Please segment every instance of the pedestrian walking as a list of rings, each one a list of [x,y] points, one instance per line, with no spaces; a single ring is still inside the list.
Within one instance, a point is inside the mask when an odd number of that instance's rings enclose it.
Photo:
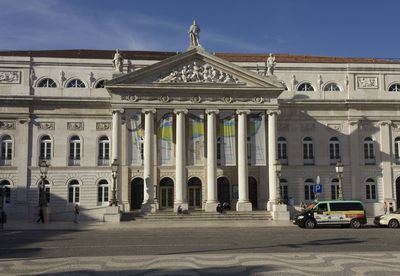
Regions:
[[[393,213],[394,211],[393,203],[391,201],[389,204],[389,213]]]
[[[384,202],[383,209],[385,216],[387,213],[388,209],[387,202]]]
[[[39,223],[41,220],[43,225],[45,223],[44,218],[44,212],[42,207],[40,207],[39,210],[38,214],[38,218],[36,222]]]
[[[79,205],[77,204],[75,204],[74,213],[74,223],[78,223],[79,211]]]

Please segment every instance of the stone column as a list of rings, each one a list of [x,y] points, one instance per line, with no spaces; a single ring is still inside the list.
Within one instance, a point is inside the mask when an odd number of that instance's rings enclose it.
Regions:
[[[121,111],[119,109],[117,110],[113,110],[112,113],[112,152],[111,164],[116,158],[120,163],[120,160],[118,160],[119,156],[119,149],[120,129],[120,115]]]
[[[277,189],[278,181],[274,165],[276,161],[277,157],[277,147],[276,149],[277,141],[277,116],[279,112],[278,110],[267,110],[268,118],[268,160],[269,182],[269,200],[267,204],[267,209],[272,212],[272,205],[276,203],[276,196],[278,191]]]
[[[175,109],[174,112],[176,115],[176,174],[175,191],[175,195],[174,210],[176,210],[180,204],[183,210],[188,210],[187,196],[185,192],[187,183],[186,174],[186,152],[185,148],[186,144],[185,133],[185,116],[188,112],[187,109]]]
[[[238,184],[239,196],[236,208],[237,211],[252,211],[252,206],[249,201],[248,188],[248,168],[247,145],[247,116],[250,112],[250,110],[237,110],[236,112],[238,116]]]
[[[379,121],[380,131],[380,146],[381,160],[383,192],[383,200],[387,202],[394,202],[393,187],[392,179],[393,179],[392,175],[391,158],[392,157],[391,148],[392,141],[391,136],[391,127],[392,121]]]
[[[144,199],[142,205],[142,212],[156,212],[156,206],[154,202],[154,189],[153,185],[154,179],[154,170],[153,166],[154,160],[153,144],[154,134],[154,115],[157,111],[154,109],[143,109],[142,111],[145,115],[145,126],[144,149]]]
[[[217,133],[216,116],[219,112],[219,110],[206,110],[207,118],[207,199],[205,207],[205,212],[216,212],[216,207],[218,203],[217,198],[217,155],[216,157],[217,149]]]

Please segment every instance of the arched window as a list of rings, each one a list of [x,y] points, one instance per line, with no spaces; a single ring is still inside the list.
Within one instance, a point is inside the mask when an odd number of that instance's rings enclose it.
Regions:
[[[338,199],[339,197],[339,180],[335,178],[331,182],[331,199],[334,200]]]
[[[44,78],[46,79],[43,79],[39,82],[37,86],[43,88],[53,88],[57,87],[57,86],[56,82],[52,79],[48,78]]]
[[[71,180],[68,185],[68,202],[71,203],[79,203],[80,199],[80,185],[78,181],[76,180]]]
[[[52,141],[50,137],[47,135],[45,135],[41,137],[40,144],[40,160],[51,160]]]
[[[80,165],[81,153],[81,142],[80,137],[75,135],[70,138],[70,143],[69,141],[70,146],[69,161],[69,165],[71,166],[75,166],[75,165],[79,166]]]
[[[110,149],[110,145],[109,138],[106,136],[102,136],[101,138],[100,136],[98,147],[98,165],[107,165],[109,164],[110,154],[109,156]]]
[[[396,137],[395,140],[395,155],[396,163],[399,164],[400,164],[400,137]]]
[[[366,137],[364,140],[364,152],[365,164],[368,165],[375,164],[374,147],[374,142],[372,138],[370,137]]]
[[[11,186],[9,181],[7,180],[2,180],[0,183],[0,189],[2,189],[4,194],[3,195],[3,204],[10,204],[11,202]]]
[[[287,203],[289,198],[288,195],[288,184],[286,179],[280,179],[280,187],[279,185],[280,191],[279,190],[280,194],[280,197],[283,201]]]
[[[279,137],[278,140],[277,146],[278,154],[277,158],[281,161],[282,164],[287,164],[287,142],[285,138],[283,137]]]
[[[1,142],[0,151],[0,165],[7,166],[11,165],[12,155],[12,139],[9,135],[5,135],[1,137],[0,144]]]
[[[297,91],[314,91],[314,89],[310,83],[306,82],[302,83],[298,86]]]
[[[304,164],[306,165],[310,165],[314,164],[314,155],[313,142],[311,138],[309,137],[305,137],[303,140],[303,154]]]
[[[105,181],[104,179],[102,180],[100,180],[98,184],[98,203],[102,205],[107,204],[108,204],[109,200],[109,184],[106,179]]]
[[[376,200],[376,185],[375,181],[371,178],[368,178],[366,181],[366,200]]]
[[[400,91],[400,84],[398,83],[394,83],[396,84],[392,84],[389,88],[388,91],[395,92],[396,92]]]
[[[104,88],[104,86],[105,80],[101,80],[98,82],[97,83],[95,87],[96,88]]]
[[[68,88],[84,88],[86,87],[84,83],[79,79],[73,79],[69,81],[66,86]]]
[[[329,83],[325,85],[323,90],[326,91],[340,91],[340,90],[339,86],[335,83]]]
[[[329,141],[329,152],[331,163],[332,164],[336,164],[336,163],[340,158],[340,146],[339,139],[336,137],[331,137]]]
[[[311,179],[306,179],[305,182],[304,190],[305,194],[305,200],[313,200],[315,199],[314,188],[314,181]]]

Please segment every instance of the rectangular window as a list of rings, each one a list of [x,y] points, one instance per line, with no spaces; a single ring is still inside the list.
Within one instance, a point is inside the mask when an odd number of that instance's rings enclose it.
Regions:
[[[305,185],[305,200],[313,200],[315,199],[315,195],[313,190],[313,186],[315,185]]]
[[[287,202],[289,197],[288,196],[288,186],[286,185],[280,185],[280,195],[281,199],[285,201],[286,202]]]
[[[74,190],[73,192],[73,187],[69,187],[68,192],[68,201],[69,203],[73,203],[73,194]]]
[[[370,185],[366,185],[366,199],[369,200],[376,200],[376,185],[372,184]]]
[[[339,186],[337,185],[331,185],[331,199],[334,200],[338,199],[339,195]]]
[[[78,203],[79,201],[79,194],[80,188],[79,187],[75,187],[75,199],[74,203]]]

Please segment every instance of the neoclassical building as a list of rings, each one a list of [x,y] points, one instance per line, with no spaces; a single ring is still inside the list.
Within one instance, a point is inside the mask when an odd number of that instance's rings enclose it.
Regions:
[[[343,193],[345,199],[363,200],[370,216],[381,213],[384,202],[391,202],[396,208],[400,203],[400,62],[392,60],[305,56],[277,54],[268,61],[268,54],[245,54],[211,53],[198,46],[181,53],[137,51],[120,51],[116,58],[113,51],[85,50],[26,51],[0,51],[0,183],[4,190],[3,204],[10,218],[30,218],[36,214],[39,198],[40,173],[38,164],[44,159],[50,165],[45,182],[46,198],[50,219],[69,219],[75,204],[80,204],[83,216],[101,220],[112,196],[113,182],[110,165],[115,160],[118,165],[116,181],[116,196],[122,213],[137,210],[152,212],[163,210],[175,211],[177,207],[214,212],[218,202],[228,202],[236,211],[271,210],[279,197],[286,203],[291,198],[295,205],[315,200],[314,187],[318,178],[323,188],[318,199],[336,199],[339,194],[339,179],[334,167],[339,160],[344,164]],[[283,165],[280,173],[275,172],[276,159]]]

